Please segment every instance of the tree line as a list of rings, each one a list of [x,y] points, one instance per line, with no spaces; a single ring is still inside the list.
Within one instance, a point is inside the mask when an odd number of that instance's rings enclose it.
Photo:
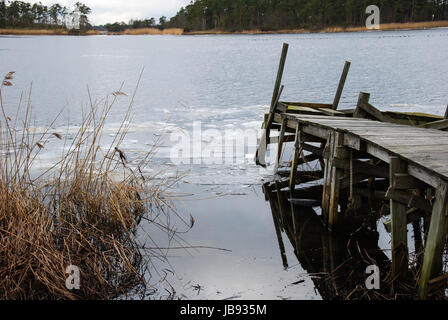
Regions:
[[[10,1],[6,2],[0,0],[0,27],[4,28],[8,27],[15,28],[78,28],[85,31],[91,27],[88,17],[92,10],[87,6],[79,2],[76,3],[72,9],[68,8],[57,3],[50,6],[43,5],[41,2],[32,4],[24,1]]]
[[[232,31],[258,29],[262,30],[291,29],[303,28],[310,29],[319,29],[334,26],[359,26],[364,25],[366,18],[365,10],[370,5],[377,5],[381,11],[381,23],[404,22],[416,22],[448,19],[448,0],[195,0],[185,7],[181,8],[176,15],[168,22],[169,26],[183,28],[187,31],[218,29]]]
[[[108,23],[103,26],[99,26],[99,28],[105,28],[109,32],[120,32],[129,29],[151,28],[155,28],[164,29],[167,25],[168,19],[164,16],[162,16],[157,23],[155,18],[144,19],[140,20],[130,20],[129,23],[122,22]]]

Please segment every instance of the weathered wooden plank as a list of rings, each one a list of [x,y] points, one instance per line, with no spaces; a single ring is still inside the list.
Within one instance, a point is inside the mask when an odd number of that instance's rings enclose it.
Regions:
[[[441,116],[420,112],[407,112],[387,111],[383,112],[383,113],[397,120],[403,120],[408,122],[406,123],[412,122],[417,124],[422,123],[440,120],[444,118]]]
[[[317,108],[315,109],[322,108],[332,108],[332,104],[324,103],[319,103],[301,102],[286,102],[282,101],[281,104],[288,106],[300,106],[312,108]]]
[[[393,189],[391,186],[386,193],[386,198],[393,200],[402,204],[408,207],[414,207],[421,210],[428,212],[432,212],[432,207],[429,201],[417,195],[412,195],[406,192],[399,190]]]
[[[361,138],[358,136],[352,134],[346,133],[344,133],[344,145],[351,148],[359,151],[361,147]]]
[[[324,156],[325,160],[324,175],[323,187],[322,198],[322,213],[325,223],[328,224],[330,196],[331,188],[332,171],[332,167],[331,163],[330,156],[333,150],[333,146],[334,136],[333,132],[329,132],[327,142],[325,148],[324,154],[328,153],[328,156]]]
[[[279,63],[276,80],[275,82],[271,103],[271,109],[273,109],[275,104],[277,104],[276,99],[279,95],[279,92],[281,85],[284,69],[286,61],[289,45],[288,43],[283,43],[282,51]]]
[[[308,151],[316,155],[321,156],[322,156],[323,152],[323,148],[322,150],[321,147],[314,146],[309,144],[303,143],[302,146],[303,150]]]
[[[294,135],[285,135],[283,138],[283,143],[288,142],[293,142],[295,138]],[[278,144],[280,136],[270,137],[270,144]]]
[[[360,106],[368,103],[370,99],[370,93],[360,92],[358,99],[357,106],[353,115],[354,118],[364,118],[367,116],[367,112],[364,111]]]
[[[383,148],[379,147],[376,145],[371,143],[367,143],[366,148],[366,152],[379,159],[387,163],[389,163],[390,157],[390,153]]]
[[[369,176],[378,177],[389,178],[389,172],[388,168],[374,166],[366,162],[361,161],[357,160],[353,160],[353,167],[354,173],[361,173]],[[349,170],[350,168],[350,163],[346,159],[334,158],[333,163],[334,166],[340,169],[344,169]]]
[[[393,118],[385,114],[384,114],[379,110],[367,102],[362,102],[357,107],[361,109],[366,113],[375,119],[379,121],[384,122],[394,123],[395,121]]]
[[[315,114],[324,115],[324,114],[320,109],[307,107],[301,106],[288,106],[287,110],[285,111],[288,113],[299,114],[303,115],[302,114],[306,115],[307,114]]]
[[[331,183],[329,204],[328,223],[329,227],[331,228],[337,225],[338,221],[339,206],[340,186],[343,170],[337,168],[333,163],[334,159],[342,155],[338,148],[343,148],[343,134],[338,132],[333,132],[334,137],[333,144],[333,151],[331,155],[329,163],[332,167],[331,172]]]
[[[408,173],[412,176],[430,185],[431,186],[437,188],[440,183],[440,178],[435,174],[422,167],[422,166],[411,163],[409,163],[408,166]]]
[[[280,134],[278,140],[278,147],[276,161],[275,165],[274,172],[277,172],[279,167],[280,162],[283,148],[282,150],[287,124],[287,119],[283,119],[282,123],[281,128]]]
[[[319,108],[318,110],[323,113],[330,116],[344,116],[345,118],[345,113],[335,110],[328,108]]]
[[[447,138],[448,134],[444,132],[426,129],[417,128],[409,127],[404,128],[398,127],[392,127],[385,125],[377,125],[376,124],[371,126],[362,124],[350,126],[347,126],[346,129],[359,134],[366,137],[384,136],[385,138],[390,137],[396,137],[400,135],[405,135],[411,137],[416,137],[420,136],[425,137],[433,137],[435,136],[443,138]],[[380,132],[376,131],[375,128],[380,128],[384,129],[384,132],[380,131]]]
[[[382,137],[380,136],[374,138],[370,137],[368,140],[385,144],[386,145],[396,146],[405,145],[413,146],[416,145],[420,146],[424,145],[429,146],[444,145],[448,145],[448,137],[445,137],[437,135],[433,135],[431,136],[415,136],[411,137],[389,136]],[[390,134],[386,130],[385,134]]]
[[[436,121],[427,123],[419,126],[419,127],[424,128],[440,130],[448,129],[448,119],[443,119],[445,120]]]
[[[408,257],[407,234],[407,223],[406,206],[399,202],[392,199],[390,200],[391,222],[392,238],[391,242],[392,256],[392,276],[400,279],[406,276],[408,269]],[[406,172],[405,164],[397,157],[390,157],[390,183],[391,189],[394,184],[395,174]]]
[[[442,182],[436,190],[436,196],[433,208],[430,225],[426,242],[422,271],[420,275],[419,284],[419,298],[424,299],[427,297],[429,281],[439,275],[441,270],[443,248],[445,244],[446,240],[447,216],[447,205],[448,187],[446,182]]]
[[[257,165],[266,166],[264,157],[267,147],[270,143],[269,141],[271,125],[274,120],[275,110],[278,104],[282,91],[284,87],[280,85],[282,80],[289,44],[283,42],[283,46],[275,83],[271,102],[269,118],[264,131],[258,148],[255,157],[255,161]],[[263,159],[260,159],[260,154],[262,155]]]
[[[282,86],[278,92],[278,95],[271,109],[268,120],[266,124],[256,152],[255,159],[256,164],[264,167],[266,166],[265,159],[265,153],[267,149],[267,147],[270,143],[270,134],[271,126],[275,118],[275,108],[282,92],[284,87]]]
[[[302,150],[301,149],[301,145],[300,134],[301,130],[300,126],[297,126],[296,131],[296,137],[294,145],[294,151],[290,174],[289,187],[290,191],[293,192],[295,188],[296,175],[298,164],[299,158],[301,154]]]
[[[427,187],[426,185],[413,177],[407,173],[396,173],[394,179],[394,183],[392,187],[396,190],[419,189],[426,189]]]
[[[271,125],[273,122],[275,118],[275,115],[277,103],[281,95],[284,88],[282,85],[278,92],[278,95],[271,108],[271,109],[268,120],[266,124],[265,133],[265,138],[267,146],[269,144],[270,134]],[[262,141],[264,140],[263,138]]]
[[[355,109],[341,109],[343,110],[338,110],[343,113],[347,116],[353,116],[353,115],[355,111]]]
[[[289,115],[292,117],[307,119],[322,120],[329,120],[327,121],[334,120],[339,120],[350,121],[354,123],[358,121],[371,122],[375,122],[375,121],[368,119],[358,119],[349,117],[339,118],[331,118],[327,116],[319,115],[301,115],[295,114],[297,115]],[[343,113],[344,113],[344,110],[337,111]],[[325,108],[323,105],[321,108]]]
[[[344,67],[339,83],[334,99],[333,104],[333,108],[335,111],[338,107],[342,94],[345,84],[346,80],[350,67],[351,63],[348,61],[346,61]]]
[[[412,146],[412,151],[408,151],[410,150],[409,146],[401,147],[398,146],[393,148],[395,150],[401,154],[407,155],[406,154],[418,152],[419,153],[428,153],[426,152],[435,153],[433,152],[440,153],[448,153],[448,146],[446,147],[447,148],[443,147],[438,148],[437,146],[433,145],[423,145],[417,144]]]
[[[304,125],[303,128],[303,132],[315,136],[325,139],[329,136],[328,135],[329,130],[315,126],[308,125]]]

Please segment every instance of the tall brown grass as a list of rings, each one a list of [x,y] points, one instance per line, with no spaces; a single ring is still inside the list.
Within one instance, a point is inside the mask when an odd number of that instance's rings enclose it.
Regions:
[[[140,28],[136,29],[127,29],[120,34],[129,35],[182,35],[183,33],[183,29],[179,28],[169,28],[161,30],[157,28]]]
[[[175,180],[161,180],[141,175],[141,168],[149,164],[150,152],[134,167],[130,166],[126,155],[120,147],[128,129],[133,101],[132,97],[122,123],[109,147],[101,147],[101,137],[108,116],[117,99],[124,95],[121,91],[114,92],[100,105],[92,103],[73,139],[64,141],[65,150],[59,161],[50,168],[42,171],[32,169],[39,154],[57,139],[65,139],[62,135],[51,131],[51,125],[40,133],[34,129],[32,108],[29,99],[25,107],[19,107],[13,114],[3,104],[2,91],[13,84],[14,73],[10,72],[4,78],[0,86],[0,104],[1,108],[0,127],[0,299],[111,299],[132,293],[144,296],[148,283],[149,265],[144,256],[154,256],[163,259],[165,254],[154,245],[150,248],[142,248],[135,238],[140,220],[153,225],[174,236],[169,224],[170,214],[176,214],[167,194],[170,187]],[[76,265],[80,271],[80,290],[66,289],[66,268],[70,265]]]
[[[65,29],[33,29],[13,28],[8,28],[4,29],[0,29],[0,34],[7,35],[69,35],[71,34],[69,30]],[[89,30],[86,32],[82,33],[82,35],[96,35],[100,34],[100,32],[95,30]]]

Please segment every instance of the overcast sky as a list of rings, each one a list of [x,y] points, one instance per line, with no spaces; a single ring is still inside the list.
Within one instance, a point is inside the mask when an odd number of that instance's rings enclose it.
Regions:
[[[131,19],[151,18],[152,17],[158,18],[162,16],[172,17],[183,6],[189,4],[190,0],[58,0],[40,0],[43,4],[48,5],[58,3],[71,8],[78,1],[87,5],[92,9],[92,13],[90,16],[91,23],[97,25],[109,22],[122,21],[127,22]],[[32,2],[40,2],[38,1],[29,1]]]

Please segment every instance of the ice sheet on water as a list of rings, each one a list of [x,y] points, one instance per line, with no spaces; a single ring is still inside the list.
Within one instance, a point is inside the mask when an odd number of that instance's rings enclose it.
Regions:
[[[430,105],[410,104],[405,103],[401,104],[390,104],[388,108],[385,108],[385,110],[395,111],[402,112],[412,112],[425,113],[439,115],[444,115],[446,110],[446,106],[442,105]]]

